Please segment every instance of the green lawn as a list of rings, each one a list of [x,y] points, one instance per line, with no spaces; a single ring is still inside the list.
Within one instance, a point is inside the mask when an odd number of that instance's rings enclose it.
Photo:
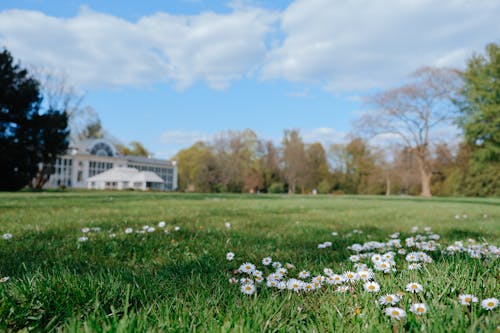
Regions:
[[[491,332],[500,329],[499,307],[487,312],[480,306],[481,300],[491,297],[500,298],[500,270],[498,257],[472,258],[464,253],[449,255],[440,251],[455,241],[472,239],[500,246],[500,199],[440,198],[426,199],[416,198],[348,196],[275,196],[217,195],[121,192],[62,192],[58,193],[0,193],[0,235],[13,234],[11,239],[0,239],[0,277],[9,276],[9,280],[0,284],[0,330],[36,329],[42,331],[221,331],[253,332],[270,331],[362,332],[420,331],[435,332],[478,331]],[[249,296],[241,293],[239,283],[230,285],[229,281],[243,262],[252,262],[266,276],[275,270],[261,263],[262,258],[269,256],[275,261],[296,265],[283,280],[297,277],[300,270],[309,270],[312,276],[324,274],[323,269],[327,267],[338,273],[354,269],[348,257],[355,253],[347,248],[350,244],[371,241],[387,242],[389,234],[399,231],[402,245],[416,225],[420,234],[426,235],[423,228],[427,226],[440,236],[438,250],[428,252],[434,262],[424,264],[420,271],[408,270],[404,255],[395,254],[396,272],[386,274],[376,271],[374,279],[382,288],[377,294],[364,291],[362,282],[350,284],[348,293],[336,293],[336,287],[326,284],[312,292],[281,290],[258,285],[257,292]],[[389,318],[377,301],[381,295],[403,291],[408,282],[421,283],[425,291],[414,295],[406,293],[398,306],[406,310],[407,317],[400,321]],[[460,305],[457,296],[469,292],[479,298],[479,302],[469,307]],[[424,302],[429,311],[419,317],[409,311],[411,303]],[[136,233],[146,225],[154,227],[155,232]],[[226,261],[226,252],[235,252],[234,261]],[[332,247],[319,249],[318,244],[331,241]],[[84,234],[81,228],[101,228]],[[164,228],[157,227],[160,221],[167,222]],[[134,228],[131,234],[125,234],[125,228]],[[83,242],[77,241],[84,235],[89,239]]]

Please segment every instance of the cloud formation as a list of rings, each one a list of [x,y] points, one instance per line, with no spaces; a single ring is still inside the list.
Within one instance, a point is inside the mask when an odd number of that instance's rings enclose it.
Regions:
[[[497,42],[500,35],[500,26],[497,22],[500,14],[500,2],[496,0],[471,1],[467,0],[446,0],[437,2],[429,0],[296,0],[280,13],[252,5],[234,5],[229,13],[206,12],[195,15],[175,15],[161,12],[141,17],[136,23],[83,7],[77,16],[70,18],[57,18],[39,12],[23,10],[7,10],[0,12],[0,45],[6,46],[15,56],[27,63],[61,69],[75,85],[82,87],[137,85],[165,82],[179,89],[184,89],[200,80],[215,89],[225,89],[234,81],[246,78],[269,80],[285,80],[319,85],[332,92],[354,91],[387,86],[398,82],[404,76],[422,65],[463,66],[464,60],[474,52],[481,52],[487,42]]]

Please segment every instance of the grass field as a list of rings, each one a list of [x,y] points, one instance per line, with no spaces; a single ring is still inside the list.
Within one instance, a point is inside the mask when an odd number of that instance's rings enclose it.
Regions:
[[[468,253],[447,254],[444,249],[455,241],[464,240],[464,246],[486,242],[500,246],[500,199],[391,198],[354,196],[263,196],[175,194],[123,192],[70,192],[66,193],[0,193],[0,235],[7,239],[0,239],[0,277],[10,277],[0,284],[0,330],[12,331],[32,329],[40,331],[114,331],[123,332],[162,331],[259,332],[263,331],[370,332],[424,331],[429,332],[500,332],[499,308],[487,311],[480,305],[483,299],[500,297],[500,278],[499,257],[491,255],[473,259]],[[292,263],[282,281],[299,277],[299,271],[308,270],[312,276],[327,275],[323,268],[330,268],[336,273],[355,271],[350,244],[371,241],[386,242],[395,231],[407,253],[418,249],[404,247],[406,238],[421,234],[423,242],[430,242],[429,235],[439,234],[437,250],[425,251],[434,261],[423,264],[421,270],[410,270],[403,254],[393,247],[395,272],[385,273],[376,270],[373,279],[381,286],[378,292],[366,292],[363,281],[344,282],[347,292],[337,292],[338,286],[322,282],[313,292],[280,290],[255,282],[256,290],[252,295],[242,294],[240,282],[230,284],[229,279],[248,276],[236,271],[244,261],[255,264],[266,279],[275,268],[263,265],[262,258],[270,256],[273,262]],[[381,295],[405,292],[396,306],[406,311],[406,316],[400,320],[390,318],[378,301]],[[459,294],[474,294],[479,300],[470,306],[460,305]],[[418,316],[409,310],[412,303],[426,303],[427,313]],[[421,283],[423,291],[414,295],[404,289],[409,282]],[[360,260],[374,268],[369,256]],[[233,261],[225,259],[228,252],[236,254]],[[317,248],[323,242],[331,242],[331,246]],[[410,232],[413,226],[420,227],[416,233]],[[392,249],[385,247],[378,251],[384,253]],[[432,227],[432,232],[424,232],[424,227]],[[164,227],[157,226],[160,221],[166,222]]]

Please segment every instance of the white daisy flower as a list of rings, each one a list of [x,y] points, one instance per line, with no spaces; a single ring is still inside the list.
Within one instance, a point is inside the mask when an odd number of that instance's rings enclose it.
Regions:
[[[333,270],[329,268],[324,268],[323,273],[324,271],[324,274],[328,276],[332,276],[333,274]]]
[[[266,283],[266,286],[270,288],[273,287],[277,287],[279,282],[278,280],[272,280],[268,279]]]
[[[346,278],[342,275],[336,274],[334,274],[331,276],[332,278],[335,282],[334,284],[341,284],[346,281]]]
[[[343,273],[343,276],[346,281],[351,283],[356,281],[359,280],[359,275],[357,273],[350,271],[348,271]]]
[[[282,267],[282,264],[279,262],[273,262],[272,265],[273,268],[278,269]]]
[[[242,278],[241,278],[239,282],[240,282],[241,285],[250,284],[254,284],[254,280],[248,277],[244,277]]]
[[[151,233],[155,231],[155,228],[153,227],[149,227],[147,230],[147,232]]]
[[[179,226],[175,226],[174,229],[175,231],[179,231],[180,229],[180,227]]]
[[[238,279],[234,277],[232,277],[229,279],[229,283],[232,284],[234,284],[238,282]]]
[[[241,292],[247,295],[251,295],[255,293],[255,286],[252,284],[245,284],[241,286]]]
[[[495,298],[488,298],[481,301],[481,306],[486,310],[490,311],[494,309],[498,306],[499,302],[499,300]]]
[[[305,279],[309,277],[310,276],[310,272],[308,271],[301,271],[300,273],[299,271],[298,277],[301,279]]]
[[[406,290],[412,293],[418,293],[423,291],[423,286],[421,284],[414,282],[412,282],[406,285]]]
[[[295,265],[292,264],[287,262],[285,265],[286,268],[290,270],[295,269],[296,269]]]
[[[460,304],[465,305],[471,305],[472,303],[476,303],[478,302],[478,298],[475,296],[471,294],[460,294],[458,297]]]
[[[400,299],[401,298],[394,294],[387,294],[383,296],[382,295],[379,299],[379,303],[382,305],[384,305],[388,304],[393,305],[397,304],[400,300]]]
[[[282,276],[286,275],[287,273],[287,269],[282,267],[278,269],[277,269],[276,273],[277,273]]]
[[[5,277],[0,278],[0,283],[4,283],[8,281],[10,278],[9,276],[5,276]]]
[[[334,232],[331,233],[332,236],[338,236],[338,233],[334,231]]]
[[[164,228],[166,224],[166,222],[165,221],[161,221],[158,223],[158,227],[160,228]]]
[[[88,241],[88,237],[83,236],[78,238],[78,242],[84,242]]]
[[[92,227],[91,230],[95,232],[100,232],[101,230],[101,228],[99,227]]]
[[[232,261],[234,259],[235,255],[233,252],[229,252],[226,254],[226,258],[228,261]]]
[[[242,273],[252,274],[255,270],[256,269],[254,264],[247,262],[245,263],[244,263],[239,267],[239,271],[244,272]]]
[[[255,282],[260,284],[261,283],[265,280],[264,279],[262,275],[256,275],[255,278]]]
[[[90,232],[90,228],[86,227],[85,227],[80,230],[84,233],[86,233]]]
[[[423,303],[415,303],[411,305],[410,310],[413,313],[417,315],[422,315],[426,313],[427,311],[427,306]]]
[[[336,292],[340,293],[344,293],[348,291],[349,289],[349,287],[344,285],[345,286],[338,286],[336,290]]]
[[[325,279],[326,278],[320,275],[319,275],[312,278],[312,282],[313,282],[320,285],[324,282]]]
[[[399,320],[400,320],[406,317],[406,313],[403,309],[396,307],[389,307],[385,309],[385,311],[386,315],[394,319]]]
[[[229,222],[225,222],[224,224],[225,228],[230,229],[231,227],[231,223]]]
[[[287,289],[292,290],[297,292],[303,289],[304,282],[296,279],[291,279],[287,281]]]
[[[360,260],[360,256],[358,255],[351,255],[349,258],[350,261],[353,262],[359,262]]]
[[[380,286],[377,282],[371,281],[372,282],[367,282],[363,284],[364,289],[368,292],[378,292],[380,290]]]
[[[262,264],[266,266],[270,265],[272,262],[272,258],[268,257],[266,257],[262,259]]]
[[[314,291],[316,288],[314,283],[305,283],[303,287],[304,291],[309,292]]]
[[[2,235],[2,239],[7,240],[11,239],[13,236],[11,233],[6,233]]]
[[[133,233],[133,229],[131,228],[126,228],[125,231],[126,234],[129,234]]]
[[[408,265],[408,270],[420,270],[422,268],[422,264],[420,263],[413,263]]]
[[[367,281],[372,279],[374,275],[374,273],[370,270],[362,269],[364,270],[360,270],[357,272],[361,280]]]
[[[116,234],[114,233],[110,233],[109,236],[111,238],[115,238],[116,236]]]

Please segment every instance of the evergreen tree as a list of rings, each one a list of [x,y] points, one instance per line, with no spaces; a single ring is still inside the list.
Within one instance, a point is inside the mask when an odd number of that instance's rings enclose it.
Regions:
[[[15,63],[10,53],[4,49],[0,54],[0,154],[2,161],[0,165],[0,190],[18,190],[30,183],[37,174],[39,165],[53,164],[58,155],[65,152],[68,145],[68,121],[66,112],[49,108],[42,111],[42,99],[39,82],[30,75],[27,70]]]

